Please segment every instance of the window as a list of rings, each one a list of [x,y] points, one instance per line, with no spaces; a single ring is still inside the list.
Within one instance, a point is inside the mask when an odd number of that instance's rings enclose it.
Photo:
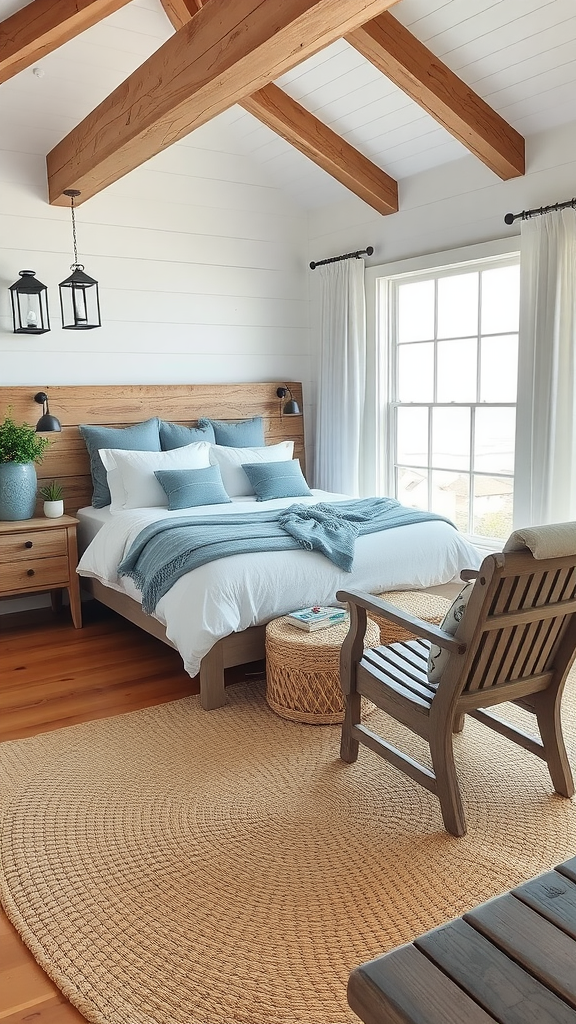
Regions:
[[[472,536],[504,539],[512,532],[519,305],[519,255],[513,255],[475,261],[383,279],[387,299],[382,305],[381,339],[387,337],[389,362],[387,472],[388,486],[403,504],[440,513],[454,521],[460,530]]]

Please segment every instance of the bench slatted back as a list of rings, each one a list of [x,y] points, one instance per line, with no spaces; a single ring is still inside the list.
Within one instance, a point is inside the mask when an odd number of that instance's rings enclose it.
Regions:
[[[469,647],[459,666],[462,694],[476,694],[498,699],[494,690],[522,681],[535,681],[537,689],[543,689],[554,679],[563,679],[572,660],[576,646],[576,555],[536,560],[528,550],[486,557],[483,562],[463,620],[461,635]]]

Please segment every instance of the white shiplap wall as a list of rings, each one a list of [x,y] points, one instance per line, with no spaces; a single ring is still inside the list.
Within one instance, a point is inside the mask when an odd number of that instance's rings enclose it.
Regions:
[[[576,178],[576,136],[574,120],[574,0],[520,0],[515,4],[481,0],[406,0],[395,6],[394,14],[519,130],[529,135],[527,176],[504,184],[472,157],[459,158],[463,148],[342,40],[282,77],[279,84],[326,123],[400,179],[400,213],[382,218],[253,118],[235,106],[77,209],[79,258],[100,282],[103,328],[88,333],[59,330],[57,283],[68,275],[72,256],[70,212],[46,204],[45,154],[106,95],[173,32],[158,0],[135,0],[41,61],[41,77],[28,69],[0,87],[0,382],[41,388],[57,383],[197,382],[302,379],[306,401],[308,464],[312,468],[318,305],[314,302],[309,316],[308,289],[317,299],[319,275],[308,271],[308,261],[374,244],[373,265],[519,232],[503,225],[503,213],[572,197]],[[22,269],[33,269],[49,287],[53,330],[37,339],[12,335],[7,288]],[[1,19],[24,5],[24,0],[0,0]]]
[[[576,3],[572,0],[402,0],[391,8],[391,15],[398,20],[521,134],[527,136],[564,123],[574,123],[576,86]],[[278,78],[277,85],[398,181],[465,157],[465,147],[342,39],[337,41]],[[281,186],[309,209],[346,200],[346,190],[250,115],[237,108],[233,130]]]
[[[0,86],[0,384],[30,385],[32,393],[51,384],[221,382],[302,380],[305,398],[310,391],[310,341],[308,323],[307,215],[230,135],[227,112],[77,208],[79,259],[100,284],[103,327],[89,332],[63,331],[59,325],[58,282],[68,276],[72,257],[71,212],[47,204],[45,154],[173,32],[158,0],[135,1],[38,62],[40,75],[29,68]],[[31,269],[48,286],[52,331],[37,337],[12,334],[8,287],[23,269]],[[0,0],[0,19],[23,5],[23,0]],[[2,613],[30,603],[46,603],[42,597],[2,603]]]
[[[470,156],[407,178],[399,183],[399,213],[385,217],[378,215],[359,199],[350,197],[343,201],[311,212],[309,219],[309,258],[317,260],[343,252],[374,246],[374,255],[367,260],[367,265],[376,265],[520,233],[519,221],[508,227],[504,223],[504,214],[571,199],[574,195],[576,178],[576,132],[574,124],[567,124],[529,136],[526,141],[527,167],[525,176],[503,182],[475,158]]]
[[[222,149],[223,126],[213,122],[76,209],[79,259],[99,282],[103,327],[89,332],[64,331],[59,327],[58,282],[68,275],[73,256],[70,212],[47,205],[45,163],[42,154],[10,149],[0,151],[0,378],[4,384],[201,382],[290,379],[310,379],[305,257],[306,220],[276,187],[269,185],[252,160]],[[8,288],[22,269],[33,269],[49,290],[52,331],[37,338],[12,334]]]
[[[47,205],[45,159],[37,153],[0,147],[0,384],[30,385],[31,392],[57,384],[269,381],[303,380],[305,401],[311,389],[306,218],[276,186],[271,186],[250,158],[227,151],[225,126],[213,122],[76,209],[79,255],[88,272],[99,281],[103,327],[92,331],[70,331],[59,328],[58,282],[68,276],[73,255],[70,211]],[[22,269],[32,269],[48,287],[52,331],[37,337],[13,334],[8,289]],[[2,613],[49,602],[45,595],[2,602]],[[312,418],[305,402],[306,423]]]
[[[60,330],[57,283],[68,276],[73,255],[70,210],[48,206],[44,155],[174,32],[158,0],[133,0],[123,8],[37,62],[39,67],[26,69],[0,86],[0,380],[3,384],[197,382],[302,379],[305,388],[310,376],[307,316],[306,215],[249,153],[238,146],[228,130],[229,111],[195,132],[77,208],[79,259],[100,284],[103,327],[86,333]],[[52,332],[37,338],[12,335],[7,287],[16,280],[20,269],[33,269],[49,289]],[[24,0],[0,0],[0,19],[24,5]]]
[[[409,258],[503,238],[520,236],[520,221],[506,227],[504,217],[507,212],[514,213],[573,198],[576,191],[576,131],[572,123],[533,135],[527,139],[527,174],[504,183],[474,158],[470,157],[415,175],[399,183],[400,211],[392,216],[380,216],[356,197],[312,211],[309,218],[309,259],[316,261],[332,256],[373,246],[375,254],[365,258],[367,267],[378,266]],[[311,325],[313,350],[318,351],[320,335],[321,278],[317,271],[311,274]],[[369,309],[369,319],[373,322],[374,309]],[[314,403],[315,395],[311,392],[308,399]]]

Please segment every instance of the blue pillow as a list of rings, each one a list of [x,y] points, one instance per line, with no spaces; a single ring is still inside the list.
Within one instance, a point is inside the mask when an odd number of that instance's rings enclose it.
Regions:
[[[154,474],[168,497],[168,510],[174,510],[199,506],[226,503],[230,503],[231,499],[224,488],[219,466],[213,465],[207,468],[192,470],[157,470]]]
[[[311,496],[312,494],[302,473],[299,461],[295,459],[289,461],[270,463],[244,464],[242,467],[249,479],[258,501],[263,501],[278,498]]]
[[[216,444],[228,447],[265,447],[263,416],[258,416],[250,419],[225,421],[202,418],[198,420],[198,427],[213,427]]]
[[[203,427],[190,427],[172,422],[160,420],[159,431],[161,447],[163,451],[172,450],[199,441],[215,442],[214,431],[210,424]]]
[[[159,422],[158,418],[153,418],[146,421],[123,428],[106,427],[97,425],[79,425],[79,429],[84,439],[89,455],[93,486],[92,507],[101,508],[111,505],[111,497],[105,468],[100,457],[98,450],[102,448],[112,448],[137,451],[160,451]]]

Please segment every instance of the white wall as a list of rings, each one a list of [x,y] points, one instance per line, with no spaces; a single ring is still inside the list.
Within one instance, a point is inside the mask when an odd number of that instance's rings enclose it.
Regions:
[[[43,387],[58,383],[168,383],[298,379],[304,381],[307,439],[313,441],[318,315],[319,275],[308,269],[308,262],[373,244],[375,251],[367,266],[519,233],[519,222],[506,228],[503,214],[572,197],[576,178],[576,131],[568,125],[528,138],[526,176],[503,183],[472,156],[400,182],[400,212],[387,218],[378,215],[356,197],[304,214],[265,175],[254,159],[234,152],[226,122],[232,112],[212,121],[77,209],[79,258],[100,284],[103,328],[88,332],[63,331],[59,326],[58,282],[68,275],[72,256],[70,212],[47,205],[44,151],[58,140],[13,129],[0,137],[0,383]],[[53,331],[37,338],[12,334],[8,290],[21,269],[33,269],[48,288]]]
[[[44,152],[58,140],[13,131],[0,137],[0,383],[44,388],[51,384],[219,382],[296,379],[303,380],[309,467],[312,471],[318,319],[319,275],[308,270],[308,262],[371,245],[376,249],[367,266],[519,233],[519,222],[506,228],[503,214],[572,198],[576,176],[576,134],[572,126],[553,129],[528,139],[526,176],[503,183],[472,156],[400,182],[400,213],[382,218],[355,197],[305,214],[269,181],[253,159],[233,151],[223,114],[77,209],[79,259],[100,284],[103,327],[87,333],[60,329],[57,284],[68,275],[73,252],[70,212],[47,205]],[[49,289],[52,332],[37,338],[12,334],[8,287],[23,269],[33,269]]]
[[[73,258],[70,210],[49,206],[46,199],[45,138],[38,138],[38,152],[31,152],[30,136],[11,132],[5,149],[0,142],[0,383],[43,387],[51,384],[219,382],[301,379],[306,387],[310,377],[306,262],[306,219],[264,175],[252,159],[231,152],[225,122],[215,120],[82,205],[76,211],[79,260],[99,282],[103,328],[85,332],[61,330],[57,283],[67,277]],[[48,287],[52,331],[41,336],[13,335],[8,289],[22,269],[32,269]]]
[[[352,197],[339,204],[316,210],[309,215],[309,260],[316,260],[373,245],[375,252],[366,262],[367,267],[520,233],[520,223],[516,222],[509,227],[504,224],[504,215],[573,198],[575,192],[576,170],[576,128],[572,123],[527,138],[526,175],[504,182],[472,156],[418,174],[399,182],[399,212],[385,217],[379,215],[360,200]]]
[[[576,193],[576,129],[572,123],[527,138],[526,176],[504,182],[472,156],[421,173],[399,182],[399,212],[385,217],[377,214],[361,200],[351,196],[342,202],[309,212],[309,262],[374,246],[374,255],[365,258],[367,267],[374,267],[417,256],[520,235],[520,221],[506,227],[503,215],[571,199]],[[317,377],[316,369],[320,338],[320,274],[310,271],[312,355],[312,380]],[[308,398],[312,411],[315,403],[315,389],[311,388]]]
[[[70,210],[48,206],[45,159],[41,151],[58,141],[40,134],[31,140],[13,131],[0,137],[0,385],[29,385],[33,391],[55,384],[195,383],[302,380],[305,399],[311,388],[306,218],[277,187],[271,185],[255,162],[232,151],[222,118],[205,126],[76,209],[79,260],[99,283],[103,327],[88,332],[61,329],[57,283],[69,275],[73,256]],[[13,334],[8,288],[23,269],[32,269],[48,289],[52,331],[37,337]],[[2,602],[1,613],[47,604],[46,595]]]

